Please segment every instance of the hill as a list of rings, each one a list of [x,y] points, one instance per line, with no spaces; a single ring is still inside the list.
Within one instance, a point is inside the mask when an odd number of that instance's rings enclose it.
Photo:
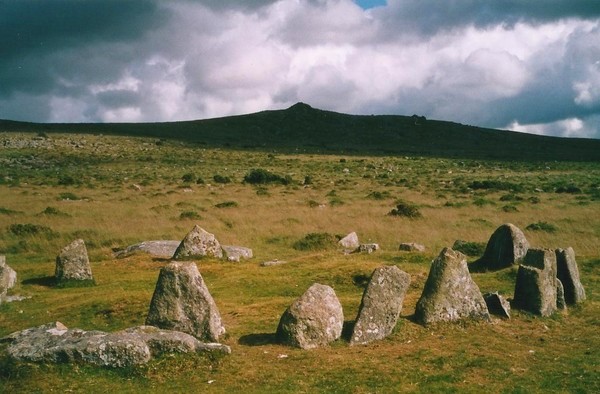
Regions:
[[[550,137],[484,128],[437,120],[427,120],[422,117],[391,115],[351,115],[316,109],[304,103],[298,103],[287,109],[266,111],[251,114],[192,121],[155,123],[111,123],[43,124],[0,120],[0,131],[51,133],[87,133],[113,135],[140,136],[173,139],[215,147],[225,147],[296,152],[362,154],[410,155],[510,160],[543,160],[600,161],[600,140]]]

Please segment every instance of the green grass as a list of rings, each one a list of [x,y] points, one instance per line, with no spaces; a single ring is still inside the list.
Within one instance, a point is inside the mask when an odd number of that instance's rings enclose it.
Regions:
[[[168,262],[140,254],[116,261],[111,250],[147,240],[183,238],[195,223],[200,225],[225,244],[252,247],[255,258],[234,264],[206,258],[197,264],[217,304],[228,332],[223,342],[232,347],[232,355],[217,359],[191,355],[166,356],[140,368],[112,370],[80,365],[22,365],[0,357],[0,392],[250,392],[484,392],[600,392],[600,340],[597,334],[600,314],[600,201],[595,197],[600,171],[599,162],[556,162],[502,161],[387,155],[291,153],[245,149],[214,149],[207,145],[143,138],[50,133],[42,142],[53,148],[34,147],[35,134],[4,133],[1,138],[9,141],[0,152],[0,175],[0,252],[18,273],[18,286],[9,292],[33,298],[0,305],[0,337],[19,330],[57,320],[75,329],[114,331],[144,323],[160,268]],[[464,250],[474,262],[495,228],[508,221],[523,229],[530,224],[551,223],[557,230],[524,232],[533,247],[574,247],[588,301],[566,313],[544,319],[514,310],[512,320],[494,320],[493,324],[467,322],[423,328],[411,319],[432,261],[443,247],[452,246],[457,239],[468,240]],[[343,339],[326,348],[304,351],[279,345],[271,340],[283,311],[315,281],[335,288],[348,323],[354,321],[364,288],[374,268],[394,264],[412,276],[399,323],[390,338],[365,346],[352,346]],[[75,238],[85,239],[96,286],[59,288],[53,282],[55,256]],[[472,274],[482,292],[497,291],[511,299],[517,268],[494,272]],[[382,249],[370,255],[343,255],[336,246],[337,234],[345,234],[356,231],[362,243],[378,242]],[[242,179],[254,168],[298,180],[310,178],[309,182],[245,184]],[[423,216],[417,221],[387,215],[396,200],[410,201]],[[424,243],[427,252],[415,254],[397,251],[400,242]],[[494,187],[472,189],[473,181],[500,180]],[[582,193],[556,192],[558,186],[576,184]],[[287,261],[285,265],[261,268],[260,262],[276,259]],[[504,212],[501,207],[509,203],[519,207],[517,212]],[[22,148],[10,148],[11,138],[26,142]],[[216,205],[235,200],[236,207],[222,210]],[[215,174],[229,178],[229,183],[213,182]],[[67,175],[77,182],[64,185]],[[512,191],[519,184],[523,192]]]

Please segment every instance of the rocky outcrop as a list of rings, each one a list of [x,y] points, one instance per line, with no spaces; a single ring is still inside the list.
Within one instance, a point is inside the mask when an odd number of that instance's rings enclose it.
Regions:
[[[556,249],[555,251],[557,262],[557,275],[564,287],[564,295],[566,303],[570,305],[580,303],[586,299],[586,294],[583,285],[581,284],[578,267],[576,262],[574,249],[570,247],[566,249]]]
[[[520,265],[518,270],[513,301],[513,306],[520,309],[543,316],[549,316],[557,310],[557,297],[556,256],[554,251],[543,249],[529,249],[522,264]]]
[[[345,250],[352,251],[356,249],[360,246],[360,243],[356,232],[352,232],[347,235],[341,239],[340,239],[338,243],[341,247],[345,249]]]
[[[405,295],[410,284],[410,275],[402,271],[397,266],[386,266],[378,268],[374,271],[368,284],[364,292],[357,317],[350,340],[350,345],[359,344],[365,344],[375,340],[380,340],[390,335],[396,324],[401,312]]]
[[[223,258],[223,251],[219,242],[213,234],[209,233],[197,225],[185,236],[173,255],[173,260],[179,260],[187,258],[212,257],[219,258]]]
[[[232,350],[227,346],[215,343],[202,343],[192,336],[181,332],[160,329],[148,326],[140,326],[113,333],[108,333],[100,331],[86,331],[79,329],[69,329],[59,321],[13,333],[0,341],[7,344],[7,353],[11,358],[20,361],[51,363],[70,363],[75,362],[115,368],[128,367],[147,363],[151,358],[173,353],[214,352],[229,354]]]
[[[56,260],[55,277],[57,282],[72,281],[93,281],[93,277],[86,247],[84,241],[81,239],[77,239],[63,249],[57,257]]]
[[[492,293],[487,293],[483,295],[485,301],[488,309],[489,313],[495,315],[505,318],[510,318],[510,303],[501,295],[497,292]]]
[[[148,315],[145,324],[165,329],[174,330],[184,332],[204,341],[217,342],[220,336],[226,332],[222,323],[219,311],[195,263],[191,262],[173,262],[161,269],[151,302]]]
[[[492,235],[487,244],[484,254],[475,264],[478,269],[485,270],[497,270],[508,267],[522,262],[530,246],[522,231],[517,227],[510,223],[501,225]]]
[[[181,242],[176,240],[154,240],[150,241],[146,241],[136,244],[128,246],[126,248],[119,250],[114,253],[115,258],[122,259],[138,253],[145,253],[157,258],[171,258],[174,254]]]
[[[424,252],[425,250],[425,246],[417,243],[412,242],[414,243],[402,243],[398,246],[400,251],[419,252]]]
[[[466,257],[461,253],[446,247],[433,262],[421,296],[416,306],[415,317],[418,322],[425,324],[447,321],[453,321],[468,318],[489,320],[489,314],[486,304],[478,287],[472,279],[467,267]]]
[[[305,293],[291,304],[282,315],[278,326],[276,335],[281,343],[305,349],[309,349],[324,346],[341,337],[344,319],[342,307],[333,289],[328,286],[314,283]]]
[[[253,253],[252,249],[246,247],[236,246],[223,245],[222,248],[225,258],[229,261],[236,262],[240,262],[241,259],[250,259],[253,257]]]
[[[5,256],[0,256],[0,304],[6,300],[7,295],[7,291],[12,288],[16,284],[17,278],[17,273],[11,267],[7,265],[5,260]]]

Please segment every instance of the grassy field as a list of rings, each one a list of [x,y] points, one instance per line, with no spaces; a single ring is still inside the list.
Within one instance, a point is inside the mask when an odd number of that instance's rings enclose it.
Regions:
[[[207,259],[196,262],[220,310],[228,333],[223,342],[232,347],[232,355],[217,359],[191,355],[166,357],[136,369],[112,370],[85,366],[16,364],[0,359],[0,392],[259,392],[524,392],[600,392],[600,163],[495,161],[394,156],[323,155],[209,148],[176,141],[99,135],[1,133],[0,138],[0,252],[18,273],[18,285],[9,293],[32,297],[28,300],[0,305],[0,335],[58,320],[69,327],[113,331],[144,323],[159,269],[169,261],[139,255],[116,260],[112,250],[146,240],[182,238],[196,224],[215,234],[222,244],[252,247],[255,258],[237,263]],[[509,222],[521,227],[533,247],[574,247],[588,301],[546,319],[515,311],[511,320],[494,319],[491,324],[470,322],[424,327],[411,320],[433,258],[457,239],[484,244],[499,225]],[[411,275],[412,281],[398,325],[390,338],[368,345],[350,347],[344,338],[327,348],[305,351],[274,344],[274,335],[280,315],[293,300],[316,282],[333,286],[342,304],[347,325],[351,325],[359,307],[365,279],[380,265],[396,265]],[[60,249],[77,237],[86,240],[96,287],[59,289],[53,286],[54,260]],[[296,250],[294,244],[310,233],[346,234],[355,230],[362,242],[378,242],[382,250],[370,255],[345,255],[334,249]],[[497,291],[512,298],[516,268],[472,275],[482,292]],[[252,169],[266,169],[283,181],[272,184],[256,185],[242,182]],[[423,217],[413,219],[387,214],[400,203],[416,207]],[[400,242],[417,242],[426,245],[426,253],[398,252]],[[278,258],[289,263],[274,267],[260,267],[261,262]]]

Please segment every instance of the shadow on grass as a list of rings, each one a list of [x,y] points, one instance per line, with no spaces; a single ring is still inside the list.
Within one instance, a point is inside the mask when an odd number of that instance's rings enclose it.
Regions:
[[[241,345],[250,346],[261,346],[278,344],[281,342],[277,339],[277,335],[274,333],[259,333],[257,334],[250,334],[239,337],[238,343]]]
[[[22,281],[23,286],[24,285],[35,285],[49,287],[55,287],[57,283],[56,280],[55,276],[46,276],[44,277],[40,277],[27,279]]]

